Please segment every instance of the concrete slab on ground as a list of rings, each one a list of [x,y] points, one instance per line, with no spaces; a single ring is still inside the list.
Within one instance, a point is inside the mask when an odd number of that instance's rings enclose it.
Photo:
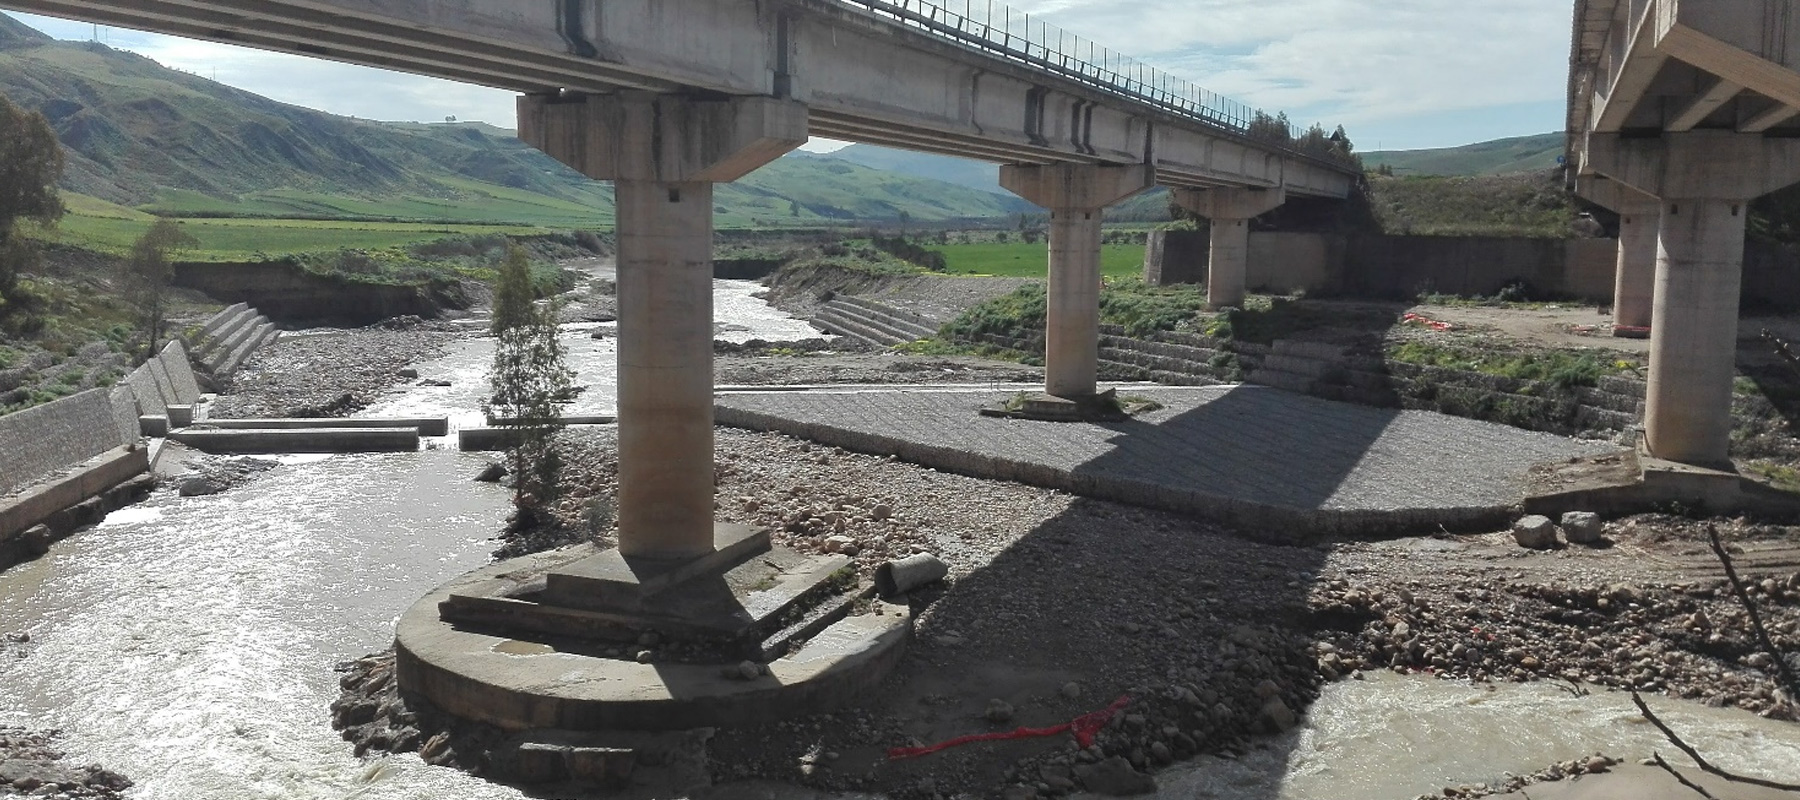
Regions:
[[[718,397],[715,411],[720,424],[785,433],[860,452],[886,454],[947,471],[1032,484],[1079,494],[1222,519],[1270,539],[1295,541],[1335,535],[1370,535],[1503,526],[1524,500],[1530,468],[1540,463],[1620,451],[1617,445],[1577,440],[1429,412],[1376,408],[1329,401],[1269,388],[1246,386],[1127,388],[1121,393],[1153,399],[1165,407],[1119,423],[1058,423],[984,417],[977,412],[1006,393],[888,387],[845,390],[738,392]]]

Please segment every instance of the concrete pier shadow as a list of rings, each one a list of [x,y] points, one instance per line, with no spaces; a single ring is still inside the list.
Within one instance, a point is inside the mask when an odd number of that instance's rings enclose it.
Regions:
[[[911,797],[923,791],[982,794],[1014,782],[1060,786],[1080,778],[1071,735],[970,743],[914,759],[889,760],[888,747],[936,743],[965,735],[1058,725],[1129,696],[1125,716],[1101,734],[1099,745],[1156,768],[1159,743],[1178,759],[1204,753],[1287,747],[1293,737],[1275,737],[1281,712],[1264,713],[1274,699],[1299,717],[1317,696],[1319,686],[1305,597],[1327,554],[1325,549],[1261,544],[1218,526],[1165,512],[1079,497],[981,567],[958,569],[951,582],[917,592],[911,600],[920,617],[914,640],[892,677],[853,708],[789,723],[720,730],[711,755],[730,783],[729,764],[783,770],[829,751],[838,757],[822,764],[830,784]],[[996,700],[1011,712],[989,717]],[[1252,789],[1242,800],[1274,797]]]

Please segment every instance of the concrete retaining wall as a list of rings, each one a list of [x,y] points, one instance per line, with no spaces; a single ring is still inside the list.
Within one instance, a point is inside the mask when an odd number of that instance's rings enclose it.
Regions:
[[[1525,280],[1541,293],[1610,303],[1617,242],[1609,239],[1557,239],[1356,235],[1272,232],[1253,232],[1250,236],[1247,284],[1252,290],[1288,293],[1299,291],[1369,297],[1407,297],[1430,292],[1473,296],[1490,295],[1516,281]],[[1146,251],[1145,280],[1154,285],[1204,282],[1208,255],[1207,235],[1193,231],[1153,231]],[[1800,275],[1800,257],[1796,257],[1793,274]]]
[[[275,341],[281,335],[272,322],[255,308],[239,302],[211,318],[192,336],[193,352],[190,360],[201,367],[210,380],[222,380],[231,374],[258,349]],[[194,376],[190,369],[188,374],[190,379]]]
[[[109,389],[95,389],[0,417],[0,494],[13,492],[53,473],[125,444],[114,416]]]

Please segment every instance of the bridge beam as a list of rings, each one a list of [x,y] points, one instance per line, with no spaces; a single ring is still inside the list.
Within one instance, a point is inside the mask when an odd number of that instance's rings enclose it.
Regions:
[[[1008,190],[1033,203],[1051,210],[1046,325],[1046,394],[1075,400],[1096,395],[1101,244],[1104,208],[1147,189],[1154,185],[1154,173],[1148,165],[1114,166],[1063,163],[1051,165],[1003,165],[1000,182]]]
[[[1582,197],[1618,214],[1620,221],[1613,307],[1615,329],[1651,328],[1656,277],[1658,227],[1662,204],[1657,198],[1615,181],[1592,175],[1577,178],[1577,193]]]
[[[713,183],[735,180],[807,141],[807,109],[800,104],[766,98],[696,99],[675,95],[626,93],[574,98],[522,97],[519,103],[520,138],[592,178],[615,181],[618,247],[619,551],[626,556],[685,560],[714,550],[713,329],[712,281]]]
[[[1589,135],[1584,171],[1602,174],[1660,200],[1649,378],[1645,421],[1647,445],[1652,456],[1689,464],[1730,467],[1731,406],[1747,204],[1752,199],[1800,181],[1800,141],[1708,130],[1666,134],[1658,138],[1625,138],[1599,134]]]
[[[1210,246],[1207,277],[1208,305],[1214,309],[1242,306],[1247,291],[1248,220],[1273,210],[1285,202],[1286,192],[1282,186],[1271,188],[1227,188],[1196,190],[1178,189],[1173,192],[1174,201],[1183,208],[1210,220]]]

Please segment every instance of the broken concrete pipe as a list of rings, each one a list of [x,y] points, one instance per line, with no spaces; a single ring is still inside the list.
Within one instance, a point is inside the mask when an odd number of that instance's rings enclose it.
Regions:
[[[919,553],[903,559],[883,563],[877,568],[874,576],[877,590],[884,597],[895,597],[909,593],[913,590],[943,578],[948,575],[948,566],[931,553]]]

